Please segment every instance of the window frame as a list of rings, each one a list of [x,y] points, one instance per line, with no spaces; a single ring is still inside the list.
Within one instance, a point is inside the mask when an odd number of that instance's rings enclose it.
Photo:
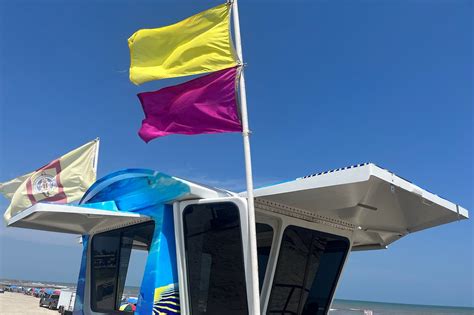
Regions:
[[[256,207],[257,223],[265,223],[270,222],[267,220],[274,220],[278,225],[276,229],[277,233],[274,237],[274,241],[272,250],[270,254],[269,266],[267,268],[264,284],[260,298],[261,304],[261,314],[266,314],[270,297],[277,266],[284,232],[288,226],[294,225],[308,229],[335,235],[346,238],[349,242],[349,249],[343,261],[337,278],[337,282],[332,291],[329,301],[328,307],[330,308],[334,299],[334,295],[340,283],[341,275],[342,275],[352,248],[353,242],[353,235],[354,231],[350,230],[344,230],[325,224],[307,221],[277,213],[274,212],[262,211],[257,208]]]
[[[279,249],[279,245],[281,242],[281,231],[283,222],[281,218],[266,213],[264,214],[258,211],[258,208],[256,208],[256,224],[267,224],[273,228],[273,238],[269,258],[267,263],[266,272],[265,274],[261,292],[260,293],[260,309],[263,311],[266,306],[266,297],[269,296],[272,286],[273,275],[274,275],[276,266],[276,262],[278,258]]]
[[[92,284],[93,282],[92,278],[93,272],[93,259],[92,252],[93,242],[95,237],[105,233],[123,230],[128,230],[138,226],[143,226],[148,224],[153,225],[153,233],[150,240],[153,240],[156,224],[154,220],[148,220],[143,222],[135,222],[131,224],[126,225],[104,230],[98,232],[91,235],[87,251],[88,252],[87,256],[86,277],[87,281],[86,282],[84,301],[83,308],[84,306],[84,311],[89,311],[86,313],[95,314],[107,314],[118,315],[131,314],[130,312],[126,312],[114,309],[115,310],[95,309],[92,306],[92,292],[93,288]],[[124,237],[123,236],[122,232],[120,232],[120,238]],[[119,244],[122,244],[122,240],[120,239]],[[119,249],[119,257],[121,251]],[[115,285],[117,286],[117,278]],[[128,272],[128,266],[127,267],[127,274]],[[149,249],[147,251],[149,254]]]
[[[232,203],[236,205],[239,211],[241,231],[242,246],[243,252],[246,290],[247,292],[247,303],[249,307],[249,314],[251,314],[252,281],[253,276],[251,267],[249,241],[248,236],[248,216],[247,203],[246,199],[239,197],[225,197],[221,198],[204,199],[176,202],[173,205],[174,212],[175,234],[177,253],[177,263],[180,297],[181,315],[190,315],[190,299],[189,301],[187,266],[185,248],[184,228],[183,219],[183,212],[187,206],[199,204],[224,203]]]
[[[330,233],[323,232],[315,229],[308,228],[293,224],[289,224],[281,231],[282,239],[279,245],[280,249],[278,260],[279,261],[281,254],[281,250],[284,234],[290,229],[300,229],[308,231],[312,233],[320,234],[321,237],[333,237],[339,241],[345,243],[346,249],[343,254],[342,258],[336,272],[336,276],[332,280],[332,285],[325,305],[324,305],[326,313],[329,311],[331,302],[341,274],[345,262],[350,251],[350,240],[346,237]],[[270,291],[270,297],[269,302],[271,299],[272,293],[275,288],[275,284],[273,281]],[[316,270],[315,277],[319,272],[319,265]],[[279,263],[277,261],[276,268],[276,272],[278,269]],[[291,293],[288,299],[287,304],[291,295]],[[303,286],[301,289],[304,290]],[[314,283],[313,281],[311,287]]]

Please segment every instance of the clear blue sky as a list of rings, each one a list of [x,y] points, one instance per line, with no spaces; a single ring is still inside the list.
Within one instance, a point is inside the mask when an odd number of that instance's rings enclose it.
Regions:
[[[244,57],[248,66],[246,71],[255,181],[257,186],[362,162],[373,162],[472,211],[473,202],[473,1],[244,1],[240,3]],[[143,115],[136,93],[156,89],[182,80],[156,81],[137,87],[128,81],[129,52],[126,39],[137,29],[167,25],[219,3],[213,1],[73,1],[24,1],[0,0],[0,121],[1,181],[29,172],[97,136],[101,138],[99,176],[126,167],[144,167],[238,191],[244,189],[242,140],[239,134],[166,137],[146,144],[136,135]],[[392,245],[388,250],[352,254],[337,293],[339,298],[445,305],[473,305],[473,220],[447,225],[411,235]],[[80,247],[71,236],[6,228],[0,226],[0,277],[75,281],[79,269]],[[5,209],[8,203],[2,199],[0,206]]]

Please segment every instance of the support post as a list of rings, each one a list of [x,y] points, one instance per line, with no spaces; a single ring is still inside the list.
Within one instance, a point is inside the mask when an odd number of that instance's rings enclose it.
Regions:
[[[250,257],[252,276],[252,296],[250,308],[253,315],[260,315],[260,304],[259,287],[257,246],[256,237],[256,227],[254,201],[253,188],[252,166],[251,162],[250,141],[250,131],[248,122],[247,103],[244,70],[242,67],[240,77],[240,91],[241,103],[242,129],[245,163],[246,179],[248,206],[248,222]],[[235,43],[237,55],[240,61],[243,63],[239,17],[237,0],[233,0],[232,5],[232,11],[235,36]]]

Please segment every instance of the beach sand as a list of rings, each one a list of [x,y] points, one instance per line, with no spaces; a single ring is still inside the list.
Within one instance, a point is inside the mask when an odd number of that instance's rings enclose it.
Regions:
[[[50,310],[45,307],[39,307],[39,298],[37,298],[19,293],[5,292],[4,294],[0,294],[0,314],[3,315],[17,314],[28,315],[38,315],[42,314],[57,315],[60,313],[56,310]]]

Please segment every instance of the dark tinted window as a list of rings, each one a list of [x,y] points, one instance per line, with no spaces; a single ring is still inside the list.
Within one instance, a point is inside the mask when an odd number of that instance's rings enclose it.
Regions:
[[[154,229],[154,222],[148,222],[121,229],[106,232],[95,235],[92,239],[91,250],[91,306],[93,311],[109,312],[114,311],[119,309],[122,296],[128,272],[131,253],[134,248],[139,248],[142,250],[149,250],[153,235]]]
[[[349,247],[349,241],[342,237],[294,226],[288,226],[284,232],[271,294],[267,314],[284,314],[311,315],[326,314],[332,296],[346,255]]]
[[[248,314],[246,287],[243,252],[240,221],[239,211],[236,205],[232,203],[212,203],[214,204],[191,205],[185,208],[183,215],[185,247],[191,315],[205,314],[218,315],[233,315]]]
[[[273,229],[269,224],[256,223],[257,243],[258,262],[259,280],[259,288],[261,292],[266,272],[267,267],[273,239]]]

